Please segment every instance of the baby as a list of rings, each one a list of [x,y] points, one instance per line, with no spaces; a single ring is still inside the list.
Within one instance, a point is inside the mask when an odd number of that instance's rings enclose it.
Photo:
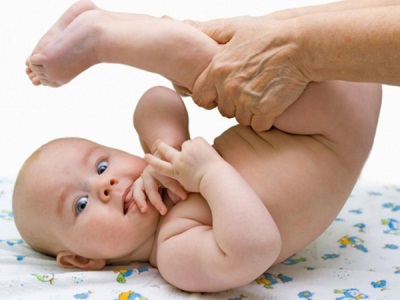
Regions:
[[[270,131],[256,132],[249,127],[238,125],[231,127],[216,138],[212,147],[202,138],[189,139],[187,111],[179,95],[168,88],[156,87],[146,92],[138,102],[134,115],[134,124],[146,154],[145,159],[80,138],[65,138],[49,142],[31,155],[21,169],[15,184],[13,204],[16,225],[24,240],[36,250],[55,257],[61,266],[97,270],[108,264],[135,261],[149,261],[170,284],[188,291],[215,292],[248,284],[270,267],[293,255],[320,235],[335,219],[353,188],[372,147],[381,103],[381,89],[379,85],[332,81],[310,84],[301,97],[278,118]],[[218,46],[214,41],[188,24],[165,18],[107,12],[96,8],[91,2],[81,1],[70,8],[41,40],[27,61],[29,76],[34,84],[57,86],[64,84],[94,64],[102,62],[121,63],[158,73],[172,80],[178,89],[190,92],[198,76],[211,60]]]

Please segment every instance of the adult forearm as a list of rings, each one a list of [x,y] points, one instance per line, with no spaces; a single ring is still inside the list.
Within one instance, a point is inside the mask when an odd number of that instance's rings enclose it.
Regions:
[[[366,82],[376,82],[396,85],[400,85],[400,50],[400,24],[398,16],[400,15],[400,5],[366,8],[344,11],[337,13],[322,13],[304,16],[297,19],[297,41],[303,54],[303,64],[305,71],[313,81],[319,81],[333,79]]]
[[[304,16],[304,15],[325,12],[337,12],[347,10],[363,8],[367,8],[388,6],[400,4],[400,0],[348,0],[346,1],[339,1],[325,4],[295,8],[288,9],[276,12],[271,15],[275,18],[282,19]]]

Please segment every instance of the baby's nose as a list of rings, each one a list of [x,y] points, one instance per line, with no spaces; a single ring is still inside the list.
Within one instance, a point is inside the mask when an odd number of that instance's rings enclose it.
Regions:
[[[109,201],[111,197],[111,193],[113,188],[118,182],[118,180],[114,177],[108,177],[101,182],[100,195],[99,195],[101,200],[105,201]]]

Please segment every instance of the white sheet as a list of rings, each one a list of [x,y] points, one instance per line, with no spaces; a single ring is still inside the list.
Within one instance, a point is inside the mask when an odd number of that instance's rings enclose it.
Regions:
[[[54,259],[34,252],[21,240],[13,222],[11,207],[11,198],[14,178],[2,178],[0,184],[0,299],[190,299],[337,299],[400,299],[400,186],[379,184],[364,180],[360,180],[342,211],[336,220],[323,235],[305,249],[283,263],[268,270],[252,283],[239,288],[216,294],[186,293],[175,288],[164,281],[157,270],[146,264],[135,263],[124,266],[109,266],[104,270],[94,272],[59,268]]]

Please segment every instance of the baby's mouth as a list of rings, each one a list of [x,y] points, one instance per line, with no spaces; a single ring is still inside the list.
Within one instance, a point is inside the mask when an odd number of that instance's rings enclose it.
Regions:
[[[132,202],[133,202],[133,199],[127,202],[124,202],[124,208],[123,212],[124,210],[124,215],[126,215]]]
[[[135,205],[132,193],[131,192],[131,187],[128,187],[125,191],[123,195],[122,194],[123,208],[123,212],[125,216],[127,214],[129,209],[132,206],[130,205]]]

